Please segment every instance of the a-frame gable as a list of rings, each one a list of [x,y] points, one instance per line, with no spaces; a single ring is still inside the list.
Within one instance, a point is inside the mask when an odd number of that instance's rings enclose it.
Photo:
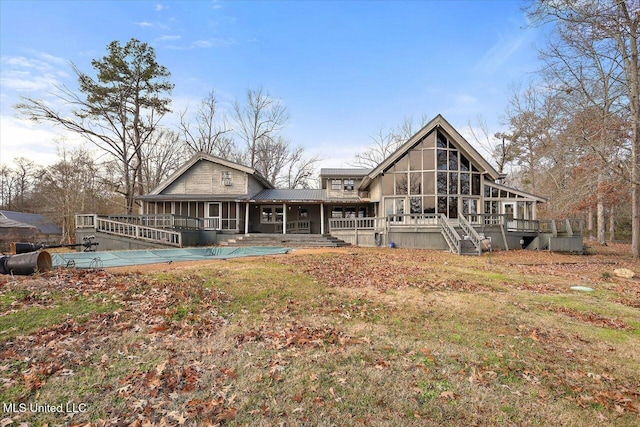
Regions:
[[[178,169],[169,177],[161,183],[155,189],[148,194],[153,195],[158,195],[177,181],[191,169],[195,165],[200,161],[203,160],[219,164],[227,168],[242,172],[252,176],[266,188],[274,188],[274,186],[260,174],[255,169],[205,153],[200,152],[195,155]]]
[[[401,146],[392,154],[383,161],[366,176],[359,188],[366,189],[373,179],[382,173],[407,153],[414,147],[427,135],[439,128],[443,130],[454,142],[457,148],[469,158],[481,173],[485,173],[490,178],[494,180],[498,179],[499,174],[491,164],[487,162],[479,152],[454,128],[446,121],[442,115],[439,114],[428,123]]]

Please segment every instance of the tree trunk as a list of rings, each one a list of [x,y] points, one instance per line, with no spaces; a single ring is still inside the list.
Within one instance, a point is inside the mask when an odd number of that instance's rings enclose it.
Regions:
[[[601,191],[602,177],[602,173],[598,173],[597,192],[597,240],[599,244],[606,244],[605,232],[606,228],[605,223],[605,217],[604,196]]]
[[[610,209],[609,224],[609,240],[614,242],[615,238],[615,218],[613,209]]]
[[[589,205],[587,216],[587,232],[589,240],[594,240],[593,230],[594,226],[594,218],[593,207]]]

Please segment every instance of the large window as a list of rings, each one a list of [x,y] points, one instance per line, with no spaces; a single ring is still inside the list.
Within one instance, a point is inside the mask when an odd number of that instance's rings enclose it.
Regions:
[[[480,197],[482,189],[482,176],[469,157],[460,151],[456,144],[443,131],[435,130],[420,141],[401,158],[397,162],[386,169],[382,177],[382,192],[385,197],[404,197],[406,207],[410,214],[422,213],[426,214],[443,213],[451,217],[457,217],[459,209],[468,208],[470,201],[464,206],[459,205],[460,200]]]
[[[338,179],[333,179],[331,182],[331,189],[334,190],[341,190],[342,188],[342,180]]]
[[[283,222],[283,206],[261,206],[261,223],[268,224],[279,223]]]

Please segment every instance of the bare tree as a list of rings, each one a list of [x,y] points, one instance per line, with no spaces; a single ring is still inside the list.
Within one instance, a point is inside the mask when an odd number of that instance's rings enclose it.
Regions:
[[[158,186],[161,182],[180,167],[188,158],[188,153],[181,141],[180,135],[173,131],[161,128],[155,131],[148,144],[144,146],[143,153],[142,176],[144,177],[143,186],[143,192],[148,193]]]
[[[632,252],[635,258],[640,257],[640,55],[638,43],[640,23],[640,0],[602,0],[598,1],[540,0],[534,3],[530,10],[530,16],[538,23],[554,23],[554,31],[544,52],[548,71],[558,79],[565,87],[559,87],[567,92],[578,91],[594,105],[598,105],[605,114],[628,112],[628,133],[631,144],[630,165],[627,178],[631,185],[632,199]],[[595,83],[609,87],[602,91],[594,90]],[[616,111],[616,104],[620,105],[621,111]],[[616,94],[620,94],[619,102]]]
[[[75,214],[85,212],[109,212],[109,190],[103,187],[102,172],[99,166],[92,157],[91,153],[83,149],[78,149],[70,152],[63,148],[58,150],[59,160],[54,164],[41,170],[34,188],[34,199],[38,202],[39,208],[38,213],[44,214],[61,227],[63,232],[62,241],[67,243],[74,242]]]
[[[369,169],[373,169],[398,149],[403,144],[407,141],[421,128],[427,123],[427,118],[423,115],[420,119],[418,128],[415,126],[412,118],[405,118],[402,124],[397,127],[386,131],[383,126],[379,128],[377,135],[371,136],[372,143],[363,153],[357,153],[350,165],[354,167]]]
[[[313,188],[314,184],[312,183],[315,173],[315,165],[321,160],[317,155],[307,159],[304,155],[304,149],[301,147],[297,147],[289,153],[286,180],[286,187],[291,189],[302,188]]]
[[[275,185],[281,184],[280,176],[288,161],[290,153],[289,142],[282,137],[278,136],[274,138],[263,138],[257,142],[254,168],[269,181]]]
[[[498,132],[493,135],[489,132],[487,122],[481,115],[476,117],[475,126],[469,121],[468,128],[470,133],[477,144],[487,157],[492,160],[496,169],[500,175],[506,174],[507,166],[511,164],[515,161],[519,154],[517,147],[510,139],[510,135]]]
[[[180,115],[180,123],[179,128],[185,142],[192,153],[202,152],[223,158],[233,160],[238,159],[239,155],[233,139],[229,134],[232,130],[228,124],[225,116],[219,112],[216,96],[213,90],[200,102],[195,117],[195,124],[192,124],[188,117],[188,110],[183,111]]]
[[[271,97],[260,86],[258,89],[247,89],[245,105],[236,100],[234,104],[235,120],[236,127],[235,132],[246,143],[246,158],[249,166],[255,168],[260,157],[262,157],[263,169],[267,174],[272,162],[268,162],[265,155],[260,156],[259,152],[264,149],[282,147],[283,141],[279,139],[279,133],[288,121],[289,116],[284,105],[277,99]]]
[[[13,169],[6,165],[2,165],[0,172],[1,201],[0,206],[7,210],[15,210],[15,196],[17,192],[16,186],[18,179],[16,172]]]
[[[116,40],[107,46],[108,55],[99,60],[91,61],[97,76],[93,78],[72,64],[72,68],[79,81],[79,94],[64,86],[58,87],[57,98],[72,108],[71,117],[53,109],[46,101],[26,97],[16,106],[17,110],[33,120],[58,125],[85,138],[96,145],[119,163],[119,167],[124,183],[117,189],[124,196],[127,213],[132,213],[136,193],[142,193],[142,179],[143,148],[158,126],[159,121],[169,110],[170,99],[161,97],[171,92],[173,85],[167,79],[170,75],[167,69],[156,62],[154,49],[145,43],[132,38],[124,47]]]

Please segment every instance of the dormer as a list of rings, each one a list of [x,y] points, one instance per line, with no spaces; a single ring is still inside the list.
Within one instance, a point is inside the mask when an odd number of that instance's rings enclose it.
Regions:
[[[328,199],[348,199],[361,198],[366,199],[369,197],[367,191],[358,191],[362,181],[370,171],[369,169],[349,168],[323,168],[320,172],[321,188],[325,190],[325,194]]]

